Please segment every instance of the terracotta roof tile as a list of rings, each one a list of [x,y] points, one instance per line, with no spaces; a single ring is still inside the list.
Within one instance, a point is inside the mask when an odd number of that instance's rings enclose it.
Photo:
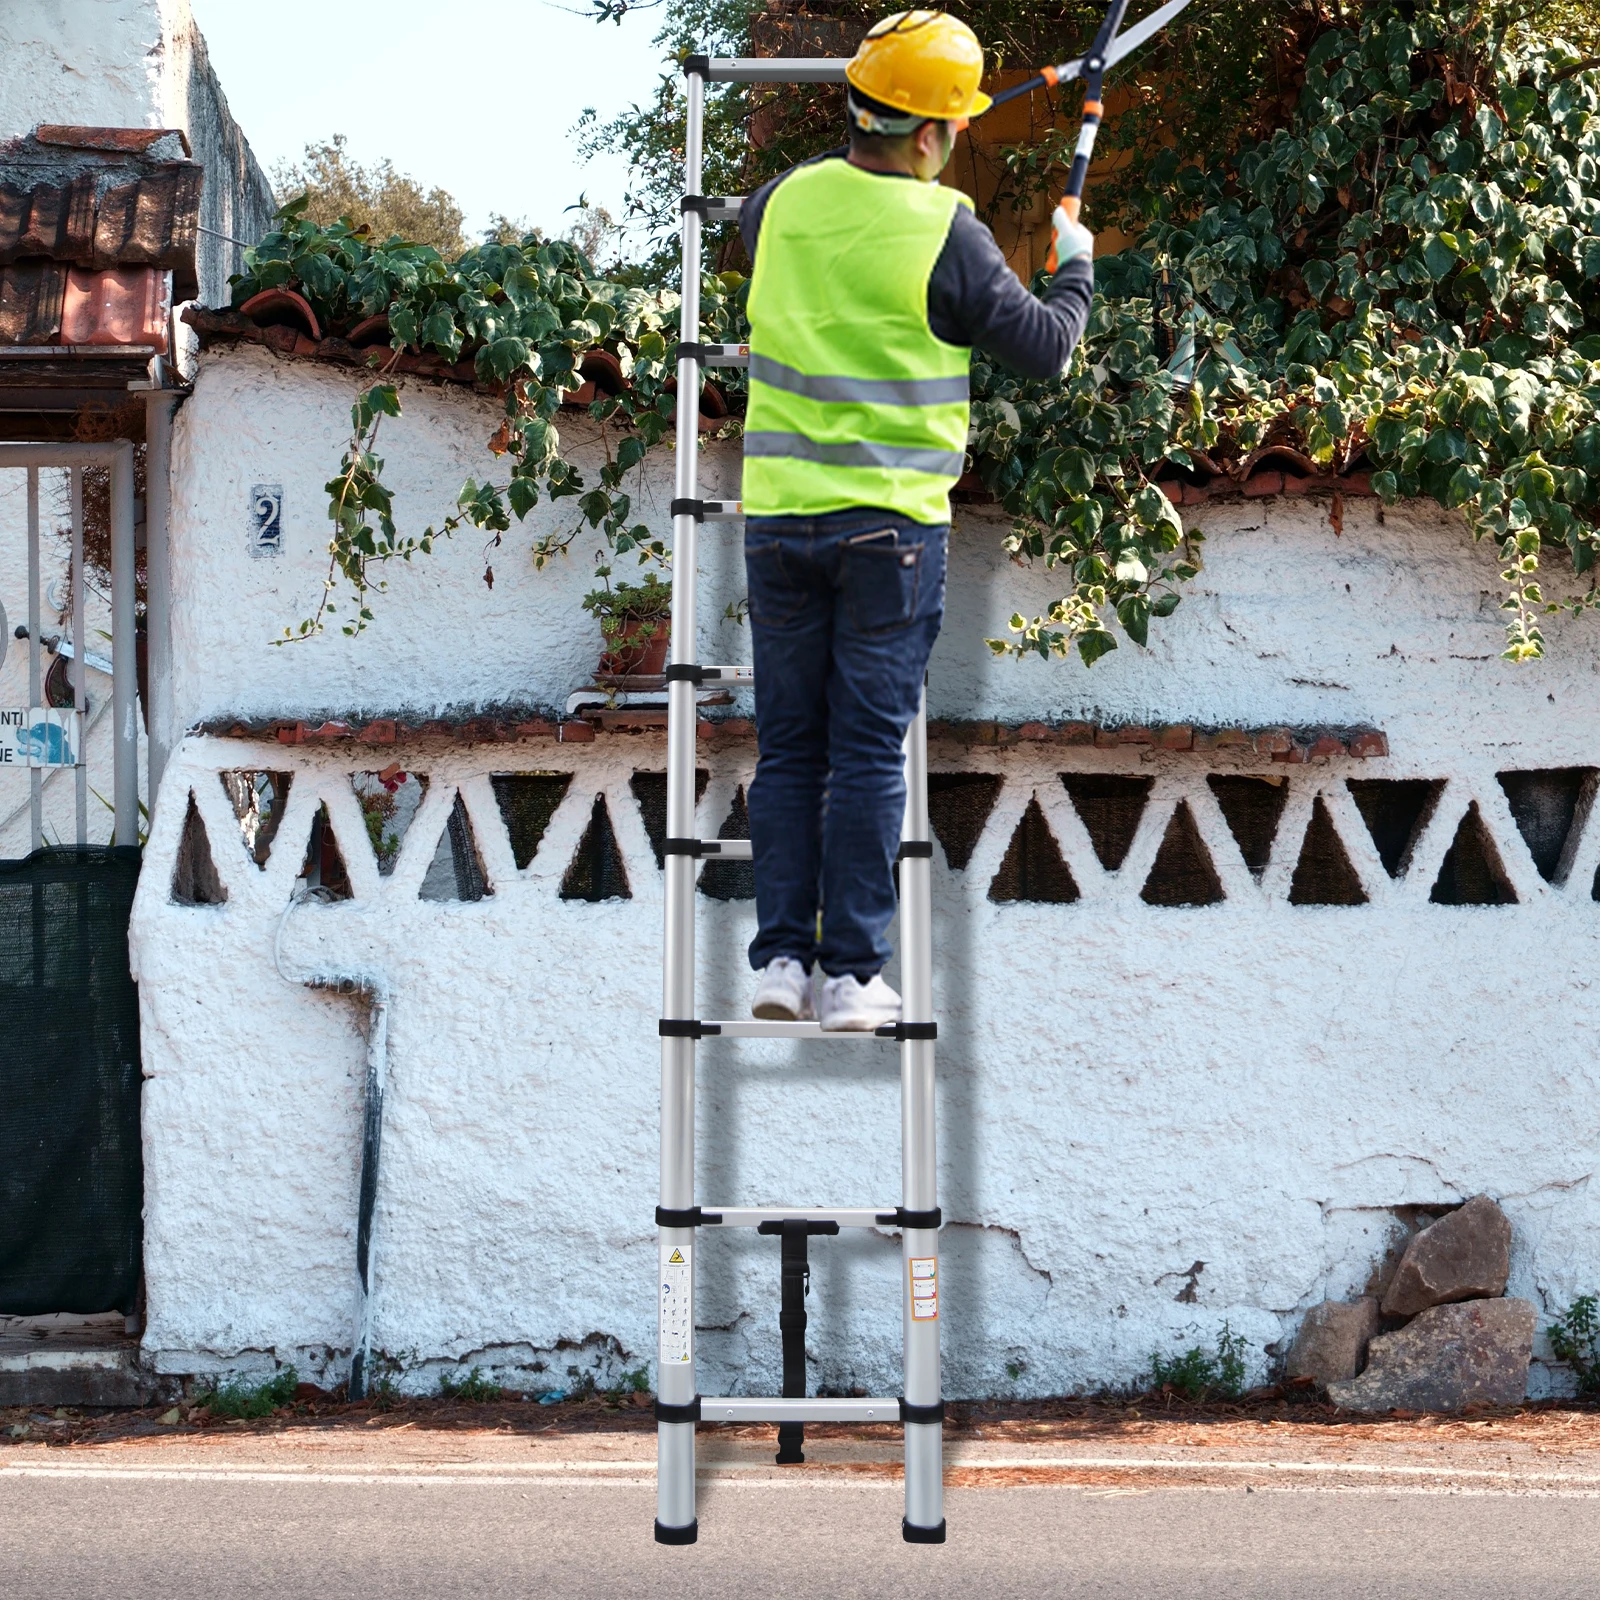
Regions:
[[[0,266],[52,262],[96,271],[143,267],[172,272],[175,298],[192,299],[198,292],[196,252],[203,169],[187,157],[188,143],[174,130],[45,127],[0,147]]]
[[[41,124],[34,130],[33,137],[39,144],[77,149],[136,154],[146,154],[152,146],[166,139],[177,139],[186,157],[193,154],[187,135],[180,129],[109,127]]]
[[[27,262],[0,268],[0,345],[32,345],[56,342],[60,327],[69,268],[65,265],[51,262]]]

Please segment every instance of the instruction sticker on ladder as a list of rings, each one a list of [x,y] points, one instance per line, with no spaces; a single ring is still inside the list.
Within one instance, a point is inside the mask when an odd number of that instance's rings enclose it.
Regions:
[[[930,1320],[938,1318],[938,1263],[936,1258],[911,1258],[909,1266],[912,1297],[912,1320]]]
[[[692,1246],[661,1246],[660,1271],[659,1362],[664,1365],[687,1365],[690,1361],[692,1326]]]

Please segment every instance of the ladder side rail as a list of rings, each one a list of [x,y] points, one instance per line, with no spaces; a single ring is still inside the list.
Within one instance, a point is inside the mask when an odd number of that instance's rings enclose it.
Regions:
[[[905,1397],[910,1408],[937,1408],[942,1405],[938,1308],[938,1230],[906,1227],[902,1236],[902,1271]],[[901,1043],[903,1206],[909,1211],[932,1211],[937,1204],[934,1040],[906,1040]],[[904,1017],[907,1022],[933,1021],[931,898],[931,855],[914,851],[901,859],[900,942]],[[918,1543],[944,1539],[941,1421],[915,1421],[908,1417],[905,1424],[905,1537]],[[921,706],[905,741],[907,798],[902,841],[927,846],[931,839],[927,801],[926,688]],[[926,1292],[932,1281],[932,1315]]]
[[[705,77],[712,82],[775,83],[782,84],[825,83],[844,83],[848,58],[709,58]]]
[[[696,1395],[694,1336],[694,1228],[659,1228],[658,1265],[659,1313],[657,1394],[660,1405],[690,1408]],[[694,1204],[695,1039],[680,1037],[661,1038],[661,1139],[660,1204],[668,1210],[686,1210]],[[693,1018],[695,984],[695,857],[673,854],[665,857],[663,1018]],[[694,1421],[658,1419],[658,1478],[656,1536],[661,1542],[686,1543],[696,1539]],[[696,686],[676,678],[668,684],[667,830],[670,838],[695,835]],[[673,516],[670,662],[692,665],[697,651],[697,521],[691,511]],[[675,498],[686,503],[697,499],[700,366],[691,355],[678,362]],[[682,214],[681,341],[692,345],[699,339],[702,218],[690,209]],[[698,194],[702,167],[704,74],[691,70],[686,77],[685,193]]]

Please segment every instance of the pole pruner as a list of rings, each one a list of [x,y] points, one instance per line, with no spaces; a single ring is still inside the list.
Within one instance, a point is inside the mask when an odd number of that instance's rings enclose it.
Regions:
[[[1170,0],[1125,33],[1119,32],[1130,0],[1111,0],[1102,25],[1090,49],[1080,58],[1042,69],[1038,74],[993,96],[992,106],[1081,76],[1085,89],[1082,123],[1065,193],[1060,204],[1075,222],[1079,218],[1086,179],[1103,113],[1102,86],[1104,73],[1167,25],[1190,1]],[[1053,243],[1045,268],[1053,273],[1057,265]]]

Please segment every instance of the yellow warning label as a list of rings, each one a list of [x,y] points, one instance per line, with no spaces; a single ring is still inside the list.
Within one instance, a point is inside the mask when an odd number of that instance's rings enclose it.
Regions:
[[[680,1250],[675,1248],[668,1259],[669,1263],[674,1264],[684,1264],[684,1258]]]

